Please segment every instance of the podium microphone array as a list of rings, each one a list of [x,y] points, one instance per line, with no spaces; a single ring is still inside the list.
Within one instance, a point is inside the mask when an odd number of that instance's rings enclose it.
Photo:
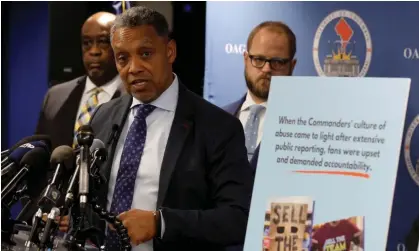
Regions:
[[[21,140],[11,148],[1,153],[2,199],[2,244],[15,245],[12,236],[18,233],[15,225],[24,224],[20,219],[32,209],[29,205],[37,205],[38,211],[32,212],[33,218],[29,236],[25,244],[26,249],[36,246],[41,250],[54,248],[54,242],[59,226],[57,219],[70,213],[71,217],[73,228],[66,241],[66,245],[72,250],[85,250],[84,246],[87,239],[95,235],[103,235],[103,231],[93,227],[85,228],[84,223],[89,209],[96,213],[100,218],[114,225],[120,238],[121,250],[127,251],[131,249],[129,237],[126,229],[115,215],[104,210],[99,202],[97,188],[106,183],[106,179],[99,170],[107,158],[107,151],[103,142],[94,138],[94,134],[90,126],[86,125],[80,127],[77,136],[79,149],[73,149],[68,146],[60,146],[51,151],[51,143],[49,137],[44,135],[34,135]],[[10,207],[22,198],[28,200],[16,219],[11,218]],[[49,173],[54,175],[48,180]],[[42,217],[47,214],[46,222]]]

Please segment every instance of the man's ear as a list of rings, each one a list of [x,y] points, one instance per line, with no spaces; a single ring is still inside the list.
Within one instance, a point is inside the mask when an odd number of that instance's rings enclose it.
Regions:
[[[247,58],[248,60],[249,55],[247,51],[244,51],[243,55],[244,59],[244,63],[246,63]]]
[[[293,59],[291,62],[291,76],[293,72],[296,64],[297,63],[297,59]]]
[[[176,58],[177,54],[177,48],[176,43],[174,39],[170,39],[167,46],[167,55],[169,62],[169,63],[173,64]]]

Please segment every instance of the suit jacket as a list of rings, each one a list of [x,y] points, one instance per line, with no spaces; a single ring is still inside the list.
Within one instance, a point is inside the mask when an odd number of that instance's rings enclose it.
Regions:
[[[36,134],[45,134],[51,136],[52,150],[61,145],[65,145],[72,146],[74,129],[77,114],[86,83],[86,75],[67,82],[51,87],[45,96],[42,108],[40,114],[36,130]],[[119,97],[122,91],[122,84],[121,88],[116,91],[112,99]]]
[[[419,247],[419,215],[418,217],[413,223],[410,231],[405,240],[407,250],[409,250],[416,251]]]
[[[224,110],[233,115],[237,117],[238,114],[243,103],[244,103],[246,96],[243,96],[242,98],[232,103],[227,105],[228,106],[223,107]],[[260,143],[255,150],[254,154],[251,160],[250,159],[250,164],[254,175],[255,175],[257,164],[260,146]]]
[[[157,205],[157,209],[161,209],[165,224],[165,231],[162,239],[154,238],[154,251],[174,250],[185,251],[224,250],[224,246],[244,243],[252,189],[253,179],[247,158],[243,128],[238,119],[192,93],[180,83],[178,101],[161,168]],[[106,143],[116,123],[119,129],[114,140],[108,145],[109,159],[101,168],[102,175],[109,179],[116,146],[119,138],[119,134],[127,119],[132,101],[132,96],[126,95],[98,107],[90,123],[96,137]],[[99,200],[105,208],[108,189],[108,183],[99,189]],[[104,225],[102,221],[102,230]]]
[[[51,87],[45,96],[42,108],[40,114],[35,134],[42,134],[50,136],[52,151],[57,147],[63,145],[72,146],[74,129],[77,114],[86,83],[87,76],[83,76],[73,80]],[[32,218],[38,208],[37,205],[37,199],[31,203],[27,212],[20,217],[30,225],[32,222]],[[116,98],[120,96],[123,91],[122,87],[116,91],[112,98]],[[50,170],[48,173],[48,179],[52,178],[55,170]],[[65,193],[63,193],[58,203],[60,204],[64,202]],[[39,185],[46,188],[47,183]],[[21,203],[25,204],[27,203],[24,199]],[[65,181],[64,186],[64,191],[67,184]],[[49,213],[49,207],[45,210]]]

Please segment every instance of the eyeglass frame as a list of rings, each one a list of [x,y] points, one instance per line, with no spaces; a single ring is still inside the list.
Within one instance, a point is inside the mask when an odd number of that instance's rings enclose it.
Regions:
[[[249,56],[252,66],[253,66],[260,69],[264,67],[267,61],[268,63],[269,61],[269,65],[272,70],[279,71],[284,69],[283,67],[293,60],[292,58],[283,58],[277,57],[271,58],[269,59],[262,56],[250,55],[252,54],[248,53],[248,58]],[[279,61],[281,66],[281,68],[280,69],[276,69],[273,67],[272,66],[272,62],[275,61]],[[254,59],[258,59],[263,61],[263,64],[260,66],[256,66],[254,63]]]

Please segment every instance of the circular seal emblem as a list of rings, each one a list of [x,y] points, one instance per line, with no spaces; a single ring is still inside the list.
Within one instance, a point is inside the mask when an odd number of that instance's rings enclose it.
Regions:
[[[408,128],[406,133],[404,147],[404,155],[405,163],[407,167],[409,173],[418,186],[419,186],[419,155],[413,156],[412,157],[412,153],[416,153],[415,154],[419,153],[419,149],[414,152],[411,151],[412,144],[411,144],[415,131],[419,124],[419,113],[412,122]]]
[[[370,65],[372,54],[372,40],[367,26],[361,18],[353,12],[346,10],[338,10],[333,12],[323,19],[316,31],[313,46],[313,57],[315,68],[319,76],[352,77],[363,77],[366,75]],[[360,44],[359,41],[365,42]]]

